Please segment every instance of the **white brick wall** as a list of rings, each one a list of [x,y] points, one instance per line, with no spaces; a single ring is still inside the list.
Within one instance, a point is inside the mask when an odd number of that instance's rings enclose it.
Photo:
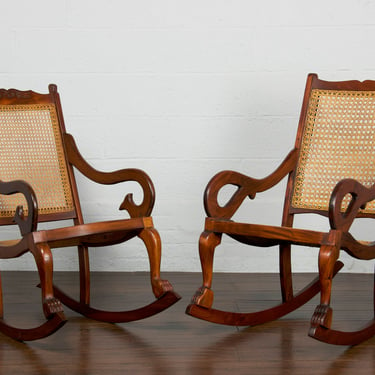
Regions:
[[[2,5],[0,15],[0,29],[2,37],[0,64],[0,87],[25,89],[46,92],[48,83],[56,83],[61,94],[68,131],[74,135],[82,152],[95,167],[107,170],[128,167],[143,168],[152,178],[156,187],[157,199],[153,217],[163,241],[163,270],[196,271],[200,270],[197,244],[204,220],[202,194],[209,179],[220,169],[234,169],[256,177],[264,176],[273,170],[292,147],[307,73],[316,72],[324,79],[375,79],[374,53],[375,37],[375,2],[361,0],[278,1],[218,0],[142,0],[136,1],[114,0],[16,0]],[[226,241],[217,251],[216,266],[217,271],[277,271],[277,258],[275,249],[253,250]],[[134,246],[117,247],[111,257],[98,250],[93,251],[92,268],[98,270],[144,270],[148,268],[146,253],[138,241],[133,241]],[[117,206],[124,194],[120,188],[95,191],[92,184],[83,183],[81,187],[84,210],[89,220],[117,217]],[[243,217],[247,207],[250,219],[276,224],[280,223],[283,189],[279,187],[272,192],[259,197],[241,210]],[[298,272],[316,270],[317,251],[296,249],[295,268]],[[55,250],[56,269],[76,269],[74,251]],[[13,261],[1,262],[1,269],[29,269],[34,267],[32,259],[28,256]],[[372,271],[373,264],[356,262],[344,255],[347,271]],[[326,219],[318,218],[313,220],[321,230],[326,228]]]

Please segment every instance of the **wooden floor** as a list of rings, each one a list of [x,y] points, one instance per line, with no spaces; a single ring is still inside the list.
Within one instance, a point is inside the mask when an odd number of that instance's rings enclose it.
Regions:
[[[184,310],[196,288],[200,285],[200,273],[165,273],[164,277],[169,279],[183,298],[176,305],[156,316],[137,322],[112,325],[85,319],[68,309],[64,310],[69,320],[63,328],[49,338],[27,343],[16,342],[0,334],[0,374],[195,374],[260,374],[265,375],[308,374],[375,375],[375,338],[357,347],[337,347],[315,341],[307,336],[310,317],[317,303],[316,299],[295,312],[278,321],[251,328],[240,328],[212,324],[185,315]],[[272,274],[215,274],[216,306],[226,309],[245,310],[267,307],[279,299],[277,275]],[[372,293],[373,275],[340,274],[335,278],[334,315],[339,326],[360,325],[373,317]],[[134,307],[151,302],[147,275],[143,273],[95,273],[93,277],[94,301],[96,306]],[[6,319],[24,326],[27,322],[26,312],[30,323],[37,323],[40,310],[36,274],[31,272],[3,272],[4,293],[6,302]],[[56,280],[65,290],[75,292],[77,277],[75,273],[56,273]],[[301,287],[310,279],[311,275],[297,274],[296,285]],[[352,315],[358,316],[358,321],[353,320]],[[112,295],[105,294],[105,290],[110,290]]]

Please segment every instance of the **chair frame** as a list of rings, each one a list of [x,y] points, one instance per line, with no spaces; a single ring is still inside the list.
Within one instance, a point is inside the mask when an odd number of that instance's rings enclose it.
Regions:
[[[375,215],[361,212],[368,202],[375,199],[375,184],[371,189],[348,177],[338,182],[331,195],[328,210],[304,209],[293,207],[291,202],[297,164],[300,156],[301,144],[311,91],[315,89],[330,90],[375,91],[375,81],[355,81],[331,82],[320,80],[316,74],[309,74],[307,80],[295,145],[295,147],[273,173],[262,179],[255,179],[233,171],[221,171],[209,181],[204,193],[204,205],[207,216],[204,230],[199,239],[199,252],[202,270],[203,284],[196,292],[186,310],[187,314],[205,320],[217,323],[239,326],[253,326],[277,319],[293,311],[303,305],[320,292],[320,303],[312,316],[309,334],[313,338],[332,344],[355,345],[375,335],[375,321],[371,320],[364,328],[357,331],[347,332],[332,329],[332,309],[330,305],[332,285],[332,279],[343,266],[342,262],[338,260],[340,251],[343,250],[355,258],[369,260],[375,258],[375,243],[366,243],[355,240],[349,232],[352,223],[356,217],[375,217]],[[214,253],[216,248],[221,242],[223,233],[242,243],[262,247],[279,245],[279,267],[282,302],[278,305],[263,311],[244,313],[224,311],[212,308],[214,296],[212,289]],[[247,197],[254,199],[256,194],[267,190],[279,183],[284,177],[288,178],[281,226],[262,225],[234,222],[232,217]],[[299,245],[319,248],[319,276],[299,292],[295,294],[293,290],[291,258],[291,245]],[[330,231],[324,232],[293,228],[294,214],[314,213],[329,217]],[[218,202],[219,191],[226,185],[234,185],[237,189],[225,205],[221,206]],[[351,201],[345,212],[341,210],[343,199],[351,195]]]
[[[0,331],[17,340],[24,341],[40,339],[51,334],[64,325],[66,321],[61,302],[73,310],[89,318],[114,323],[131,321],[146,318],[162,311],[178,301],[180,297],[169,282],[160,278],[161,252],[161,240],[150,216],[155,202],[155,193],[153,183],[146,173],[138,169],[124,169],[111,172],[101,172],[90,166],[81,155],[72,136],[66,132],[59,94],[56,85],[49,84],[49,94],[42,94],[31,91],[22,91],[14,89],[0,89],[0,105],[26,104],[54,104],[57,114],[74,206],[72,212],[41,214],[38,210],[38,197],[30,184],[23,180],[5,182],[0,180],[0,194],[8,195],[20,193],[26,198],[27,210],[20,206],[17,207],[14,217],[0,217],[0,225],[18,224],[21,234],[21,239],[0,241],[0,259],[16,258],[30,251],[34,257],[39,274],[43,308],[46,321],[39,326],[28,329],[22,329],[9,325],[4,318],[2,294],[0,292]],[[152,290],[156,300],[150,304],[134,310],[124,311],[114,311],[95,309],[90,302],[90,280],[89,247],[108,246],[124,242],[138,236],[146,247],[150,263],[150,278]],[[126,195],[119,208],[128,212],[131,218],[93,223],[84,223],[74,172],[74,168],[81,172],[87,178],[99,184],[110,185],[128,181],[136,181],[143,189],[143,201],[139,204],[135,203],[131,194]],[[80,294],[78,301],[53,284],[53,259],[51,249],[77,245],[78,253],[80,281]],[[62,228],[41,230],[37,228],[39,222],[53,221],[71,219],[74,225]]]

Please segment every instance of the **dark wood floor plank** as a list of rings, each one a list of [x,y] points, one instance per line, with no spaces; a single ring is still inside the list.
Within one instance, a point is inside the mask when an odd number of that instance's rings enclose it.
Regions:
[[[307,336],[309,320],[317,302],[317,298],[282,319],[256,327],[240,328],[218,325],[198,320],[184,314],[185,308],[201,281],[199,273],[166,273],[165,277],[169,279],[184,299],[159,315],[141,321],[124,324],[107,324],[86,319],[66,308],[68,323],[51,337],[30,343],[18,343],[0,334],[0,374],[195,374],[261,374],[267,375],[308,374],[373,375],[375,371],[375,338],[354,348],[332,346],[315,341]],[[216,304],[239,310],[250,310],[264,307],[280,298],[277,274],[233,274],[215,274]],[[152,301],[147,273],[94,273],[93,278],[93,302],[115,308],[141,305]],[[334,284],[335,317],[339,325],[348,326],[364,322],[368,316],[373,316],[372,305],[372,275],[341,274],[336,277]],[[35,322],[40,318],[39,290],[35,286],[38,282],[36,274],[31,272],[3,272],[5,307],[6,316],[15,321],[26,325],[28,319]],[[78,290],[74,283],[78,280],[75,273],[56,273],[56,279],[64,289],[74,292]],[[301,287],[313,277],[308,274],[296,274],[296,286]],[[359,322],[352,320],[350,314],[357,314]],[[31,317],[24,316],[27,311]]]

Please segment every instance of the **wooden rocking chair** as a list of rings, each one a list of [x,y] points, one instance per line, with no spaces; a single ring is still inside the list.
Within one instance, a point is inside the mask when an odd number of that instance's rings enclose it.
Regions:
[[[375,122],[375,81],[364,81],[329,82],[318,79],[317,75],[309,74],[306,86],[295,146],[275,172],[263,179],[254,179],[233,171],[223,171],[214,176],[207,185],[204,196],[204,204],[207,215],[204,232],[200,235],[199,250],[203,276],[203,283],[194,296],[186,312],[195,317],[217,323],[240,326],[252,326],[280,318],[304,304],[320,291],[320,302],[312,317],[309,335],[319,340],[332,344],[355,345],[375,335],[375,320],[371,320],[368,325],[359,331],[345,332],[332,329],[332,310],[330,306],[332,278],[344,265],[338,260],[341,249],[357,259],[369,260],[375,258],[375,242],[357,241],[349,232],[353,220],[358,217],[375,218]],[[214,309],[212,285],[214,250],[220,244],[223,233],[242,243],[262,247],[279,245],[281,304],[263,311],[247,313],[229,312]],[[254,199],[257,194],[274,186],[288,174],[288,179],[281,227],[234,222],[231,218],[247,197]],[[291,245],[300,245],[319,248],[319,276],[296,295],[293,290],[291,267]],[[329,217],[330,227],[326,232],[293,228],[294,215],[300,213],[315,213]],[[221,206],[218,202],[218,192],[226,185],[233,185],[237,189],[226,204]]]
[[[143,171],[135,169],[125,169],[112,172],[100,172],[92,168],[81,156],[71,135],[66,133],[59,96],[56,85],[50,84],[48,94],[40,94],[32,91],[0,90],[0,225],[18,224],[21,234],[20,239],[0,241],[0,259],[6,259],[18,257],[29,251],[34,256],[40,279],[43,309],[46,321],[39,326],[28,329],[20,329],[6,323],[3,314],[2,293],[0,300],[0,331],[11,337],[21,341],[38,339],[48,336],[62,326],[66,321],[61,303],[89,318],[109,322],[126,322],[145,318],[160,312],[175,303],[179,298],[168,281],[160,279],[161,241],[150,216],[154,203],[155,196],[152,181]],[[90,305],[90,275],[88,247],[106,246],[121,243],[137,236],[144,242],[149,256],[151,285],[156,300],[142,308],[126,311],[114,311],[98,310]],[[127,210],[131,218],[102,222],[84,223],[74,174],[73,167],[96,183],[109,185],[127,181],[136,181],[143,189],[143,201],[138,205],[133,201],[132,194],[127,194],[120,206],[120,210]],[[78,246],[80,285],[79,301],[69,296],[53,284],[53,266],[51,248]],[[61,228],[37,230],[38,222],[47,222],[72,219],[73,225]]]

